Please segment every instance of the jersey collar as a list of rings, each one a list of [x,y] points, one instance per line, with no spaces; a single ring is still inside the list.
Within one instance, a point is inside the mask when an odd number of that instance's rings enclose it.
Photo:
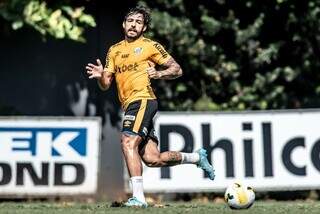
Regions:
[[[132,42],[129,42],[125,39],[124,41],[126,46],[134,44],[142,40],[143,39],[145,38],[142,36],[140,36],[140,37]]]

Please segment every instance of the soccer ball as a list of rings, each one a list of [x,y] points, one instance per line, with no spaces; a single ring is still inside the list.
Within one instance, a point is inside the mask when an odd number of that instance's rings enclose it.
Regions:
[[[252,187],[246,185],[241,183],[242,182],[234,182],[228,186],[225,192],[225,200],[229,207],[233,209],[245,209],[250,208],[253,204],[255,200],[255,194]]]

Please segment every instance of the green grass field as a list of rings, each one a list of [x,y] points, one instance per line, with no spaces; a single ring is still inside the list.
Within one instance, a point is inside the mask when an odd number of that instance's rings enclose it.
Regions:
[[[320,214],[320,201],[314,202],[297,201],[283,202],[265,202],[257,201],[251,209],[238,211],[229,209],[225,204],[205,203],[187,203],[189,202],[181,203],[162,203],[163,206],[155,207],[151,207],[143,209],[135,208],[130,208],[110,207],[111,203],[105,203],[89,204],[68,202],[60,203],[48,203],[36,202],[38,203],[30,202],[6,202],[0,203],[0,213],[17,213],[21,214],[34,213],[75,213],[116,213],[139,213],[154,214],[158,213],[175,214],[197,213],[201,214],[208,213],[248,213],[266,213],[270,214],[283,213],[297,214],[306,213],[310,214],[315,213]]]

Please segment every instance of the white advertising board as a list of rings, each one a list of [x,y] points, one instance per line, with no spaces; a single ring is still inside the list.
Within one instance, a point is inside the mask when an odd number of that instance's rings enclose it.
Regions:
[[[0,195],[47,195],[94,194],[97,188],[98,170],[99,147],[101,127],[99,118],[80,118],[20,117],[0,117]]]
[[[315,111],[284,112],[286,111],[270,112],[216,113],[161,113],[156,117],[155,124],[156,132],[160,140],[159,148],[162,152],[167,150],[193,152],[200,148],[205,148],[208,152],[208,158],[213,164],[216,171],[216,177],[214,181],[209,180],[200,169],[193,165],[181,165],[163,168],[149,168],[144,165],[144,187],[147,192],[182,192],[223,191],[229,183],[237,180],[253,186],[257,190],[285,190],[320,189],[320,111]]]

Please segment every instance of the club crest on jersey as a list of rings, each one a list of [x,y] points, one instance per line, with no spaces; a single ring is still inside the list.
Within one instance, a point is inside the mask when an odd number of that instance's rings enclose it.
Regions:
[[[141,48],[143,47],[137,47],[134,49],[134,53],[137,54],[141,54],[143,49]]]

